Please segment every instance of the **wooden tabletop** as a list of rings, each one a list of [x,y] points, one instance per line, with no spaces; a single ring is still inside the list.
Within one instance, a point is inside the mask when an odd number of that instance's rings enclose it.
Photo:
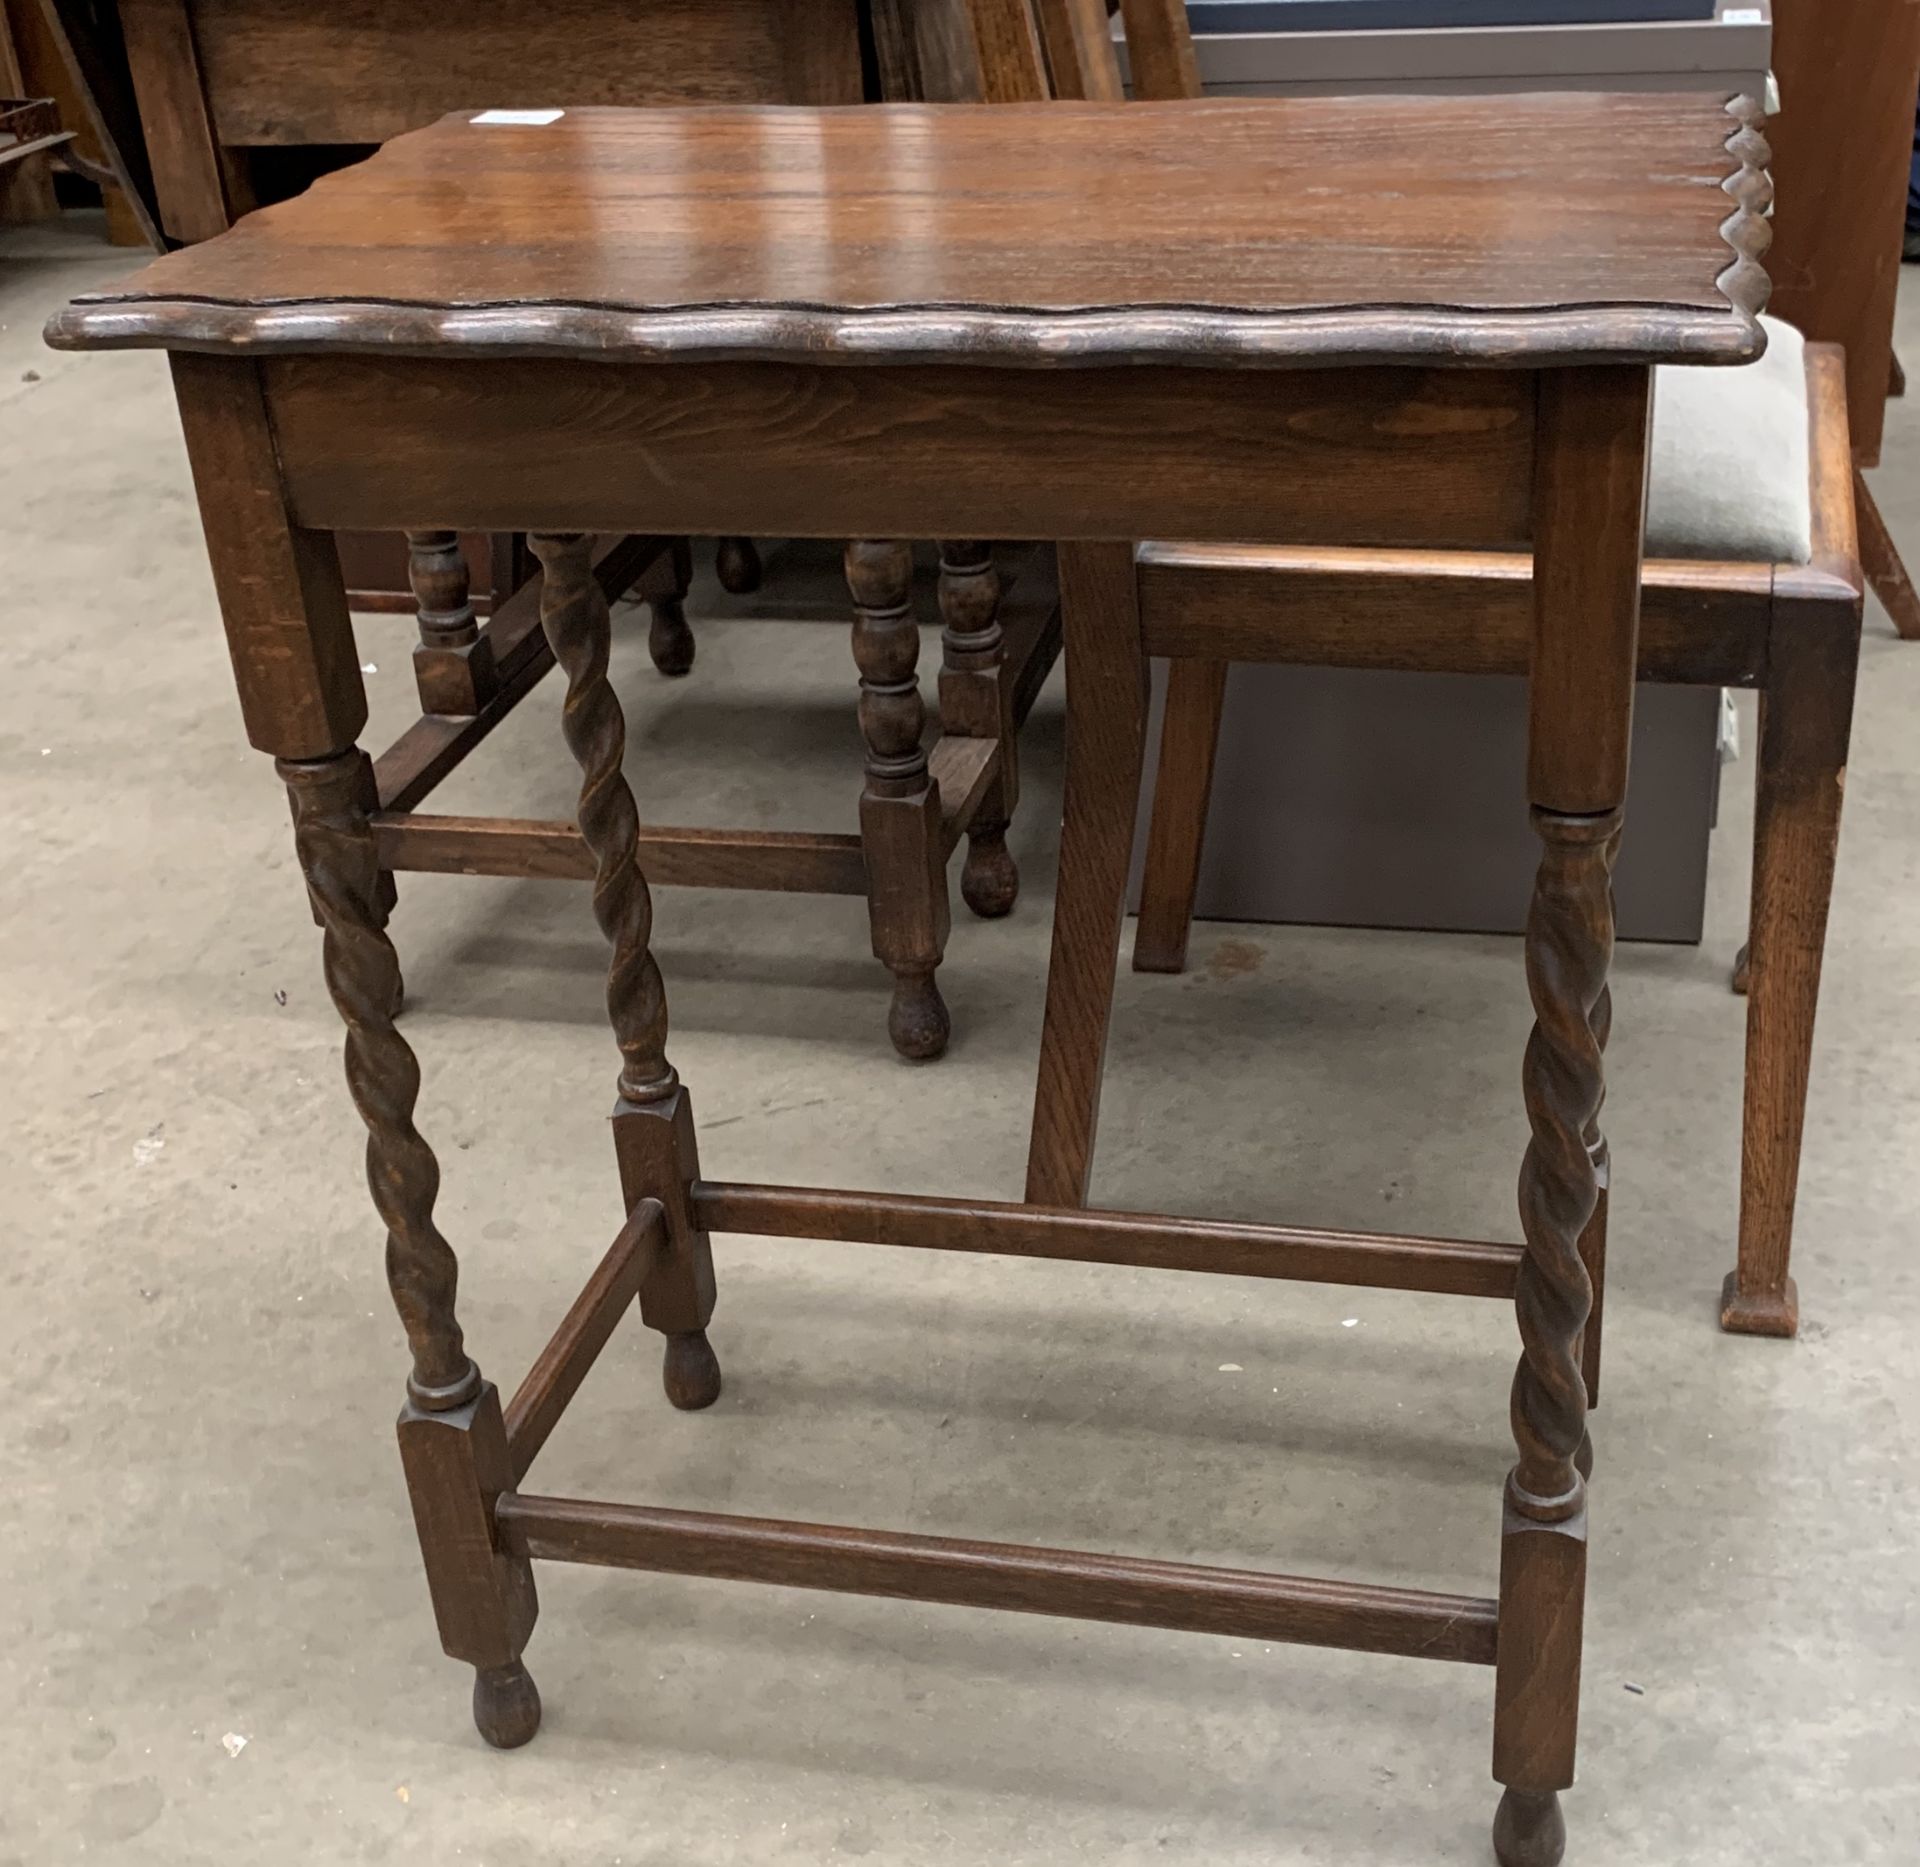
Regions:
[[[120,287],[80,298],[48,327],[55,346],[808,360],[978,360],[1038,366],[1128,363],[1743,361],[1759,354],[1767,187],[1756,107],[1715,94],[1563,94],[1514,97],[1367,97],[943,108],[568,110],[546,125],[449,116],[208,242],[162,259]]]

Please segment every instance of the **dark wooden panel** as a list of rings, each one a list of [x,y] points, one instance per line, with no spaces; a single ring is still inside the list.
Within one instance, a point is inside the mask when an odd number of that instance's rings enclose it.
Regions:
[[[596,371],[547,360],[476,363],[360,358],[280,358],[266,364],[284,468],[303,522],[332,527],[450,524],[483,531],[551,528],[857,536],[1123,538],[1170,531],[1199,540],[1261,535],[1292,543],[1336,537],[1363,543],[1510,544],[1526,538],[1533,441],[1532,378],[1503,372],[1434,370],[1231,372],[1146,368],[1113,372],[1094,395],[1078,373],[953,368],[880,370],[721,363]],[[526,447],[533,432],[566,434],[565,447]]]
[[[163,227],[173,239],[185,242],[207,241],[227,228],[231,219],[219,154],[215,147],[187,0],[120,0],[120,18],[146,146],[152,165]]]
[[[1491,1600],[1071,1551],[509,1494],[500,1498],[496,1515],[509,1549],[529,1557],[1152,1626],[1480,1664],[1493,1661],[1497,1618]]]
[[[81,96],[84,112],[98,141],[100,154],[120,186],[126,205],[143,238],[158,251],[163,249],[154,179],[137,108],[117,6],[106,0],[40,0],[42,19]]]
[[[54,324],[56,343],[550,353],[699,357],[1007,359],[1033,368],[1156,360],[1201,363],[1743,359],[1758,353],[1764,276],[1744,253],[1765,235],[1757,214],[1729,211],[1729,189],[1760,190],[1763,145],[1715,100],[1682,94],[1299,99],[794,110],[569,110],[547,127],[483,125],[448,117],[236,228],[229,238],[162,259],[124,287],[87,297]]]
[[[484,108],[685,103],[856,103],[862,94],[855,0],[806,0],[805,6],[758,0],[543,0],[537,4],[460,0],[331,0],[325,5],[289,4],[289,0],[193,0],[194,26],[217,135],[228,144],[376,144],[453,111]]]
[[[1907,0],[1774,0],[1773,63],[1781,86],[1782,112],[1767,128],[1777,192],[1768,268],[1775,280],[1774,309],[1810,337],[1844,346],[1847,358],[1849,414],[1856,453],[1869,466],[1879,460],[1920,60],[1920,7]]]

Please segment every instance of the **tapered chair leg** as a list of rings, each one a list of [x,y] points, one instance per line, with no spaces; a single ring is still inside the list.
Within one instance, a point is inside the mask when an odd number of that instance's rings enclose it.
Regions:
[[[1721,1326],[1732,1332],[1790,1338],[1798,1328],[1798,1295],[1789,1265],[1816,1009],[1840,823],[1859,648],[1859,616],[1844,606],[1780,603],[1774,621],[1762,707],[1751,914],[1739,1256],[1722,1289]]]
[[[1031,1129],[1025,1197],[1032,1203],[1067,1207],[1084,1206],[1090,1181],[1104,1063],[1125,910],[1126,885],[1144,756],[1149,669],[1142,648],[1133,546],[1101,543],[1060,545],[1059,570],[1067,672],[1067,754],[1058,879],[1039,1069]]]
[[[1855,470],[1854,491],[1861,567],[1871,588],[1887,610],[1901,638],[1911,640],[1920,639],[1920,593],[1916,593],[1899,549],[1862,474]]]
[[[1167,664],[1165,704],[1132,959],[1135,971],[1178,973],[1185,968],[1229,666],[1224,660],[1176,657]]]

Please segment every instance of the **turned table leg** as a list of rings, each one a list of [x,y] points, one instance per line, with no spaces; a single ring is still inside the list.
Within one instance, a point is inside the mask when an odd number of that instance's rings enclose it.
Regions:
[[[670,1402],[683,1410],[708,1406],[720,1395],[721,1373],[706,1333],[716,1300],[709,1236],[693,1220],[690,1188],[699,1175],[691,1103],[665,1053],[668,1019],[663,981],[651,948],[651,895],[637,859],[638,812],[622,768],[626,737],[624,715],[607,675],[611,636],[610,610],[592,569],[590,537],[580,534],[533,534],[528,544],[543,566],[542,625],[568,686],[563,706],[563,734],[582,772],[578,824],[596,862],[593,912],[611,947],[606,1006],[622,1058],[613,1125],[627,1211],[647,1197],[660,1200],[666,1216],[667,1248],[640,1288],[642,1320],[667,1337],[663,1379]]]
[[[1601,1197],[1603,1045],[1612,1014],[1607,980],[1614,938],[1610,873],[1623,819],[1637,638],[1650,378],[1646,370],[1582,368],[1540,375],[1534,513],[1534,636],[1530,688],[1528,792],[1542,852],[1525,934],[1526,975],[1536,1018],[1522,1068],[1530,1138],[1520,1174],[1519,1207],[1526,1248],[1515,1292],[1521,1352],[1512,1390],[1511,1421],[1518,1454],[1504,1493],[1493,1773],[1504,1789],[1493,1831],[1502,1867],[1556,1867],[1566,1847],[1559,1795],[1574,1779],[1588,1534],[1588,1390],[1582,1350],[1597,1347],[1589,1267]]]
[[[904,1057],[923,1061],[943,1054],[950,1034],[950,1019],[935,979],[950,926],[939,797],[922,743],[926,711],[916,682],[920,635],[910,606],[911,550],[901,541],[856,541],[847,547],[844,566],[854,606],[853,651],[860,678],[859,720],[866,745],[865,781],[860,807],[873,951],[894,977],[888,1027],[894,1047]]]
[[[512,1482],[499,1399],[468,1356],[454,1310],[458,1263],[433,1219],[439,1167],[412,1119],[420,1081],[417,1062],[394,1022],[400,970],[384,928],[390,897],[368,820],[374,794],[370,763],[355,743],[368,711],[334,540],[294,523],[255,363],[183,354],[171,365],[248,739],[275,758],[291,801],[298,854],[322,940],[327,985],[347,1029],[346,1068],[350,1091],[366,1126],[368,1182],[387,1232],[387,1275],[413,1358],[398,1438],[436,1617],[445,1651],[475,1667],[474,1717],[487,1741],[504,1746],[527,1742],[539,1724],[539,1698],[520,1659],[538,1611],[530,1565],[500,1546],[493,1501]]]
[[[440,1168],[412,1119],[420,1085],[419,1065],[391,1015],[400,969],[381,922],[378,861],[368,817],[371,763],[357,748],[321,760],[277,762],[293,806],[296,847],[323,933],[326,984],[347,1030],[346,1071],[350,1092],[367,1129],[367,1180],[387,1233],[387,1278],[411,1348],[413,1366],[397,1432],[443,1649],[476,1667],[473,1708],[479,1732],[495,1747],[516,1747],[534,1736],[541,1716],[540,1698],[521,1658],[538,1611],[530,1563],[495,1544],[493,1502],[514,1485],[499,1397],[466,1353],[455,1310],[458,1261],[434,1220]]]
[[[1020,876],[1004,840],[1018,796],[1017,736],[1012,685],[1004,661],[1004,641],[999,619],[1001,583],[989,543],[948,540],[941,545],[939,605],[943,626],[943,664],[939,687],[942,733],[998,741],[997,772],[968,829],[969,848],[961,879],[962,898],[974,913],[986,919],[1007,915],[1017,900]]]
[[[419,637],[413,657],[422,712],[471,717],[496,695],[498,680],[491,641],[480,629],[471,595],[469,565],[454,530],[409,530],[409,582],[417,606]]]

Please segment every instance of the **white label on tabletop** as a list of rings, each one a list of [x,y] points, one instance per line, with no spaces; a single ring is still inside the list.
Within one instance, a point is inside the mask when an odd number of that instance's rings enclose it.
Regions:
[[[469,120],[473,125],[509,125],[546,126],[558,121],[565,113],[561,108],[547,109],[492,109],[480,112]]]

